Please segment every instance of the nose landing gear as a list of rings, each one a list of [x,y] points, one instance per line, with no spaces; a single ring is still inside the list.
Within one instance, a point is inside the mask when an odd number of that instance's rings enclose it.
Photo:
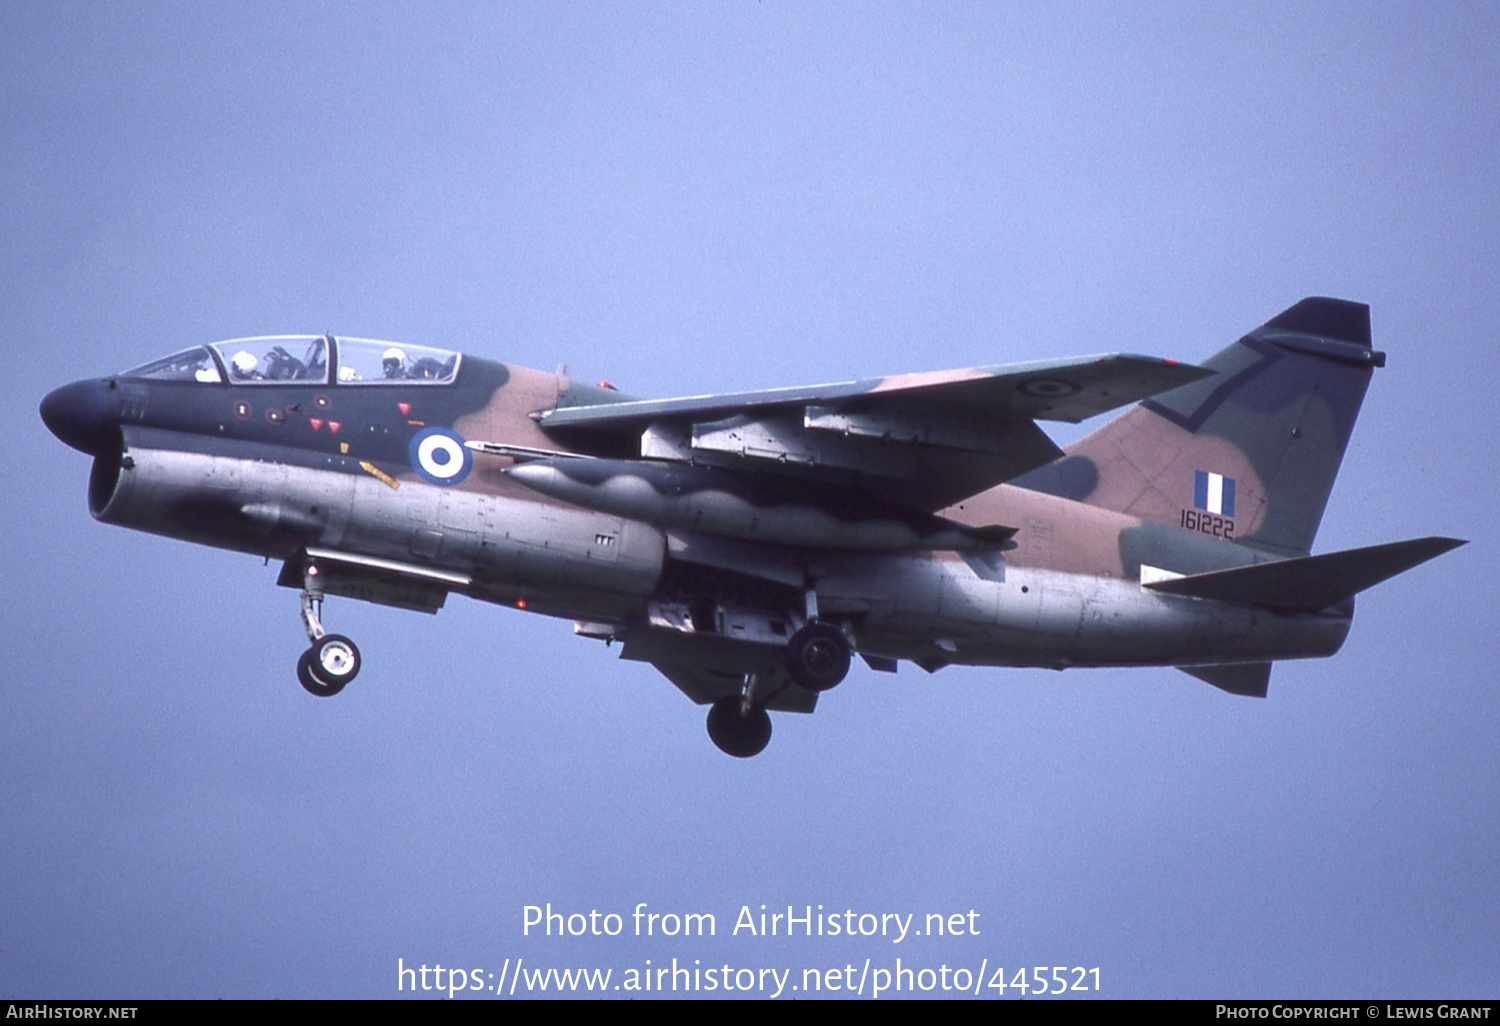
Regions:
[[[308,692],[319,697],[331,697],[339,693],[357,674],[360,668],[361,658],[357,646],[345,636],[329,634],[321,638],[300,656],[297,663],[297,674],[299,681]]]
[[[301,596],[301,615],[311,646],[299,658],[297,664],[298,680],[307,691],[317,697],[333,697],[356,677],[361,667],[361,657],[357,646],[347,636],[325,633],[320,617],[323,592],[318,579],[318,568],[310,559],[304,570],[304,586]]]

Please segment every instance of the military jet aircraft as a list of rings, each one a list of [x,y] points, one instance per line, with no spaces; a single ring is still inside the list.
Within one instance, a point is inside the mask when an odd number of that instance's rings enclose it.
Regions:
[[[113,376],[65,385],[43,399],[40,415],[59,439],[95,458],[87,492],[90,512],[102,521],[282,561],[278,584],[299,590],[307,639],[296,676],[313,696],[334,696],[361,672],[359,647],[322,625],[323,597],[342,596],[432,613],[453,593],[574,621],[577,635],[621,645],[622,658],[647,661],[708,712],[708,734],[726,754],[751,757],[770,741],[770,711],[809,712],[859,656],[873,671],[894,672],[903,660],[932,673],[950,664],[1022,667],[1170,666],[1237,695],[1266,696],[1272,661],[1333,655],[1348,635],[1356,593],[1464,543],[1436,536],[1311,556],[1315,534],[1370,378],[1385,356],[1372,348],[1368,306],[1313,297],[1296,304],[1197,367],[1151,356],[1109,355],[722,395],[651,400],[445,349],[325,335],[248,338],[193,347]],[[1037,422],[1076,422],[1129,406],[1077,444],[1059,449]]]

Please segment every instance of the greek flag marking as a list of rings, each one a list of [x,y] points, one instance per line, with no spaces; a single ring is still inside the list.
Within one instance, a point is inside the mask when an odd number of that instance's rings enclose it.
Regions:
[[[1229,517],[1235,516],[1235,480],[1216,473],[1199,470],[1195,472],[1195,491],[1194,502],[1195,508],[1214,514]]]

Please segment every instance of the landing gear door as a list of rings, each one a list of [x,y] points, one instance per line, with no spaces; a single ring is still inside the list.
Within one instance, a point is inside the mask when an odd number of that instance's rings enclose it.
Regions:
[[[440,582],[405,575],[378,568],[319,559],[318,565],[321,588],[325,594],[350,598],[382,605],[434,614],[445,604],[449,589]],[[296,559],[284,562],[277,581],[280,586],[301,590],[304,585],[304,562]]]

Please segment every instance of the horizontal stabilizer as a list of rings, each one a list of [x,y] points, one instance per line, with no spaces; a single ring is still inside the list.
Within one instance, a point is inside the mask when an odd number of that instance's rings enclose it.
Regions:
[[[1177,667],[1181,671],[1230,693],[1250,697],[1266,697],[1272,665],[1270,662],[1255,662]]]
[[[1143,584],[1145,588],[1170,594],[1258,606],[1282,611],[1315,612],[1327,608],[1467,542],[1444,537],[1428,537],[1175,578]]]

